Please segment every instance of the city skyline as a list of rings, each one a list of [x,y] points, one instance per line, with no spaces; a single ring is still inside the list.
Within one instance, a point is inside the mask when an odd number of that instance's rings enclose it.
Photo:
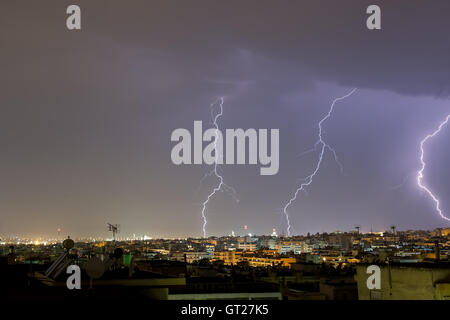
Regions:
[[[337,230],[317,232],[308,232],[304,234],[292,234],[289,236],[285,233],[279,233],[274,227],[270,232],[258,234],[249,232],[243,228],[240,230],[231,230],[229,233],[210,235],[206,237],[193,235],[166,236],[162,235],[145,233],[128,233],[124,234],[120,233],[114,238],[118,241],[136,241],[155,240],[159,239],[166,240],[189,239],[195,239],[204,240],[212,238],[237,237],[235,238],[250,237],[272,237],[288,239],[299,237],[307,237],[316,235],[333,234],[353,234],[357,233],[362,235],[365,234],[387,234],[392,233],[392,227],[395,227],[395,232],[401,233],[416,232],[430,232],[441,229],[447,229],[444,227],[440,227],[432,229],[404,229],[391,225],[377,230],[370,228],[366,229],[358,226],[344,230]],[[78,241],[115,241],[111,232],[105,231],[86,236],[79,236],[65,235],[62,231],[56,234],[40,235],[0,234],[0,242],[8,243],[8,241],[19,240],[25,241],[31,244],[36,241],[40,243],[44,241],[48,242],[50,241],[58,243],[68,238]]]

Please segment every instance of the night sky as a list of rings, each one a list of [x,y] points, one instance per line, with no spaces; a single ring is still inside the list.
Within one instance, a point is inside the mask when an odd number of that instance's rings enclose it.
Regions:
[[[172,131],[178,127],[192,130],[194,120],[202,120],[205,126],[210,124],[210,104],[219,97],[224,96],[224,114],[219,123],[222,128],[280,128],[280,170],[276,176],[260,176],[258,166],[222,165],[225,182],[236,189],[240,199],[238,204],[227,193],[219,193],[208,207],[208,235],[242,234],[244,225],[254,234],[284,233],[286,226],[281,210],[302,178],[311,174],[319,153],[299,154],[313,147],[317,137],[317,123],[328,111],[331,102],[356,87],[359,91],[337,105],[331,119],[324,124],[325,138],[335,149],[344,168],[342,174],[330,154],[326,154],[321,170],[311,186],[289,209],[294,234],[353,230],[355,225],[361,225],[361,231],[384,230],[395,224],[398,230],[449,227],[450,223],[440,218],[431,201],[416,185],[416,173],[419,169],[420,141],[429,133],[433,132],[450,111],[450,2],[446,0],[371,1],[355,0],[264,1],[260,0],[200,1],[143,0],[111,1],[14,0],[0,2],[0,236],[57,236],[56,229],[62,227],[62,234],[74,237],[107,236],[106,222],[121,224],[121,237],[144,234],[154,237],[201,236],[201,204],[217,181],[212,177],[200,183],[201,177],[212,168],[205,165],[175,166],[170,160]],[[427,144],[425,182],[441,200],[443,211],[450,217],[450,126]],[[69,31],[66,27],[66,9],[69,4],[78,4],[82,11],[82,31]],[[382,9],[382,30],[369,31],[366,27],[366,7],[377,3]]]

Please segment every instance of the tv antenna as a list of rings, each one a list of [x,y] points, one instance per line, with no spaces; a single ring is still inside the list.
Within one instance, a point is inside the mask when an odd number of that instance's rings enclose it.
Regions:
[[[397,226],[393,225],[389,228],[392,230],[392,234],[395,235],[396,233],[396,227]]]
[[[119,224],[115,224],[107,223],[108,227],[108,231],[112,232],[113,237],[113,241],[117,240],[116,239],[116,234],[119,233],[120,226]]]

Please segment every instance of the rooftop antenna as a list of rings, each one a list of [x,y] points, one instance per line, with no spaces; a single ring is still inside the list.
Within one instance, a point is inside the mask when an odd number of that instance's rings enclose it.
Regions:
[[[393,225],[390,227],[394,236],[396,233],[395,234],[396,228],[396,227],[397,226]]]
[[[108,227],[108,231],[112,232],[113,237],[113,241],[116,241],[116,234],[120,232],[119,231],[120,225],[119,224],[115,224],[107,223]]]

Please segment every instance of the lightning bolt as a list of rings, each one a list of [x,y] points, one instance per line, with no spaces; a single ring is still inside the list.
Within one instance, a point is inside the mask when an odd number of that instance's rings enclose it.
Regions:
[[[225,191],[231,194],[235,201],[239,203],[239,199],[237,198],[235,189],[225,184],[223,176],[220,174],[219,169],[218,160],[220,156],[219,151],[217,148],[217,141],[219,137],[219,130],[218,122],[219,118],[223,115],[223,109],[224,99],[225,98],[221,97],[210,105],[213,124],[215,128],[215,138],[214,142],[215,160],[213,169],[202,178],[203,181],[207,177],[214,175],[218,179],[218,183],[212,190],[208,195],[206,199],[202,204],[202,208],[201,213],[203,221],[202,228],[204,238],[206,238],[206,229],[207,223],[206,212],[208,203],[215,194],[220,191]],[[218,104],[219,106],[219,112],[214,115],[214,106]]]
[[[313,150],[317,150],[318,145],[320,148],[319,157],[314,170],[310,175],[303,179],[303,182],[297,188],[293,195],[286,204],[283,209],[287,224],[287,232],[289,237],[291,234],[291,227],[288,209],[295,201],[300,191],[304,191],[306,187],[310,186],[313,182],[313,178],[316,176],[320,169],[323,159],[326,150],[329,150],[332,154],[336,162],[339,166],[342,173],[343,167],[338,158],[336,152],[330,145],[326,143],[323,137],[323,123],[330,118],[333,112],[336,103],[349,97],[358,89],[355,88],[347,94],[341,97],[334,99],[331,104],[330,108],[327,114],[319,121],[318,126],[318,139]],[[306,153],[312,152],[309,149]]]
[[[424,158],[424,146],[428,140],[436,136],[441,130],[445,126],[446,126],[450,119],[450,113],[445,119],[433,133],[429,134],[421,141],[420,145],[420,149],[421,153],[420,156],[421,168],[417,174],[417,183],[420,188],[425,191],[435,204],[435,208],[439,215],[445,220],[450,221],[450,218],[446,217],[443,213],[440,207],[440,202],[430,189],[425,186],[422,182],[424,176],[424,172],[426,165]]]

